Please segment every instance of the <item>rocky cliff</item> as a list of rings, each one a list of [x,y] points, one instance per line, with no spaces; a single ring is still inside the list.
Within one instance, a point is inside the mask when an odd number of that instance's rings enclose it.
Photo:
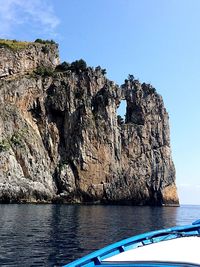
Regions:
[[[6,46],[0,46],[0,186],[0,202],[73,202],[130,203],[136,205],[178,205],[178,200],[175,182],[175,168],[171,157],[168,115],[165,109],[162,98],[152,86],[129,78],[121,87],[106,78],[104,72],[101,68],[80,67],[72,68],[72,64],[64,68],[55,67],[59,64],[57,45],[31,43],[24,47],[16,50]],[[125,123],[116,115],[121,100],[126,100],[127,106]]]

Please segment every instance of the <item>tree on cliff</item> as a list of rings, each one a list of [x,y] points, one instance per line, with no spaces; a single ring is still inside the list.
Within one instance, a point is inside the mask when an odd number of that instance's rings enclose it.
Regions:
[[[80,70],[83,71],[87,69],[87,65],[85,61],[82,59],[78,60],[77,60],[71,63],[70,70],[72,71],[79,72]]]
[[[71,63],[71,64],[64,61],[63,63],[59,64],[56,68],[57,71],[64,71],[71,70],[73,72],[79,73],[81,71],[85,71],[87,69],[87,65],[85,61],[82,59],[78,60],[77,60]]]
[[[131,82],[133,82],[135,78],[134,75],[130,74],[128,76],[128,80]]]

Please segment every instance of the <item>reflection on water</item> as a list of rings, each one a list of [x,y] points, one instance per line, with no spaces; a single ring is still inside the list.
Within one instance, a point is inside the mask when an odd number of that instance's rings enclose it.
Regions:
[[[182,224],[188,224],[200,217],[200,207],[196,206],[170,207],[143,207],[121,206],[97,206],[93,205],[89,206],[73,205],[0,205],[0,266],[61,266],[81,256],[114,242],[130,236],[148,231]]]

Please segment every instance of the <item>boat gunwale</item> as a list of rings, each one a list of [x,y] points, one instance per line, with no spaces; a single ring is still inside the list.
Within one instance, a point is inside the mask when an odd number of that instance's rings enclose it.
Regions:
[[[192,224],[183,226],[177,226],[159,230],[152,231],[137,235],[127,238],[117,242],[95,251],[83,257],[65,265],[62,267],[71,267],[90,266],[90,267],[99,265],[106,266],[118,266],[116,267],[124,266],[128,266],[126,265],[122,265],[116,263],[111,265],[109,262],[102,261],[105,259],[123,252],[138,247],[141,242],[142,245],[146,245],[164,240],[168,240],[176,238],[181,234],[181,236],[191,236],[196,235],[194,236],[200,235],[200,219]],[[150,266],[168,266],[163,261],[162,265],[147,265]],[[174,264],[170,263],[170,266],[180,266],[175,263]],[[134,266],[146,266],[144,265],[132,265]],[[190,266],[198,266],[193,264],[189,265]]]

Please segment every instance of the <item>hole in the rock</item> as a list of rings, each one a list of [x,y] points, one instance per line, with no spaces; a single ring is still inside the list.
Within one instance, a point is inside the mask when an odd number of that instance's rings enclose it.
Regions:
[[[127,104],[126,100],[121,100],[120,104],[117,110],[117,111],[118,124],[123,124],[125,122],[126,110]]]

